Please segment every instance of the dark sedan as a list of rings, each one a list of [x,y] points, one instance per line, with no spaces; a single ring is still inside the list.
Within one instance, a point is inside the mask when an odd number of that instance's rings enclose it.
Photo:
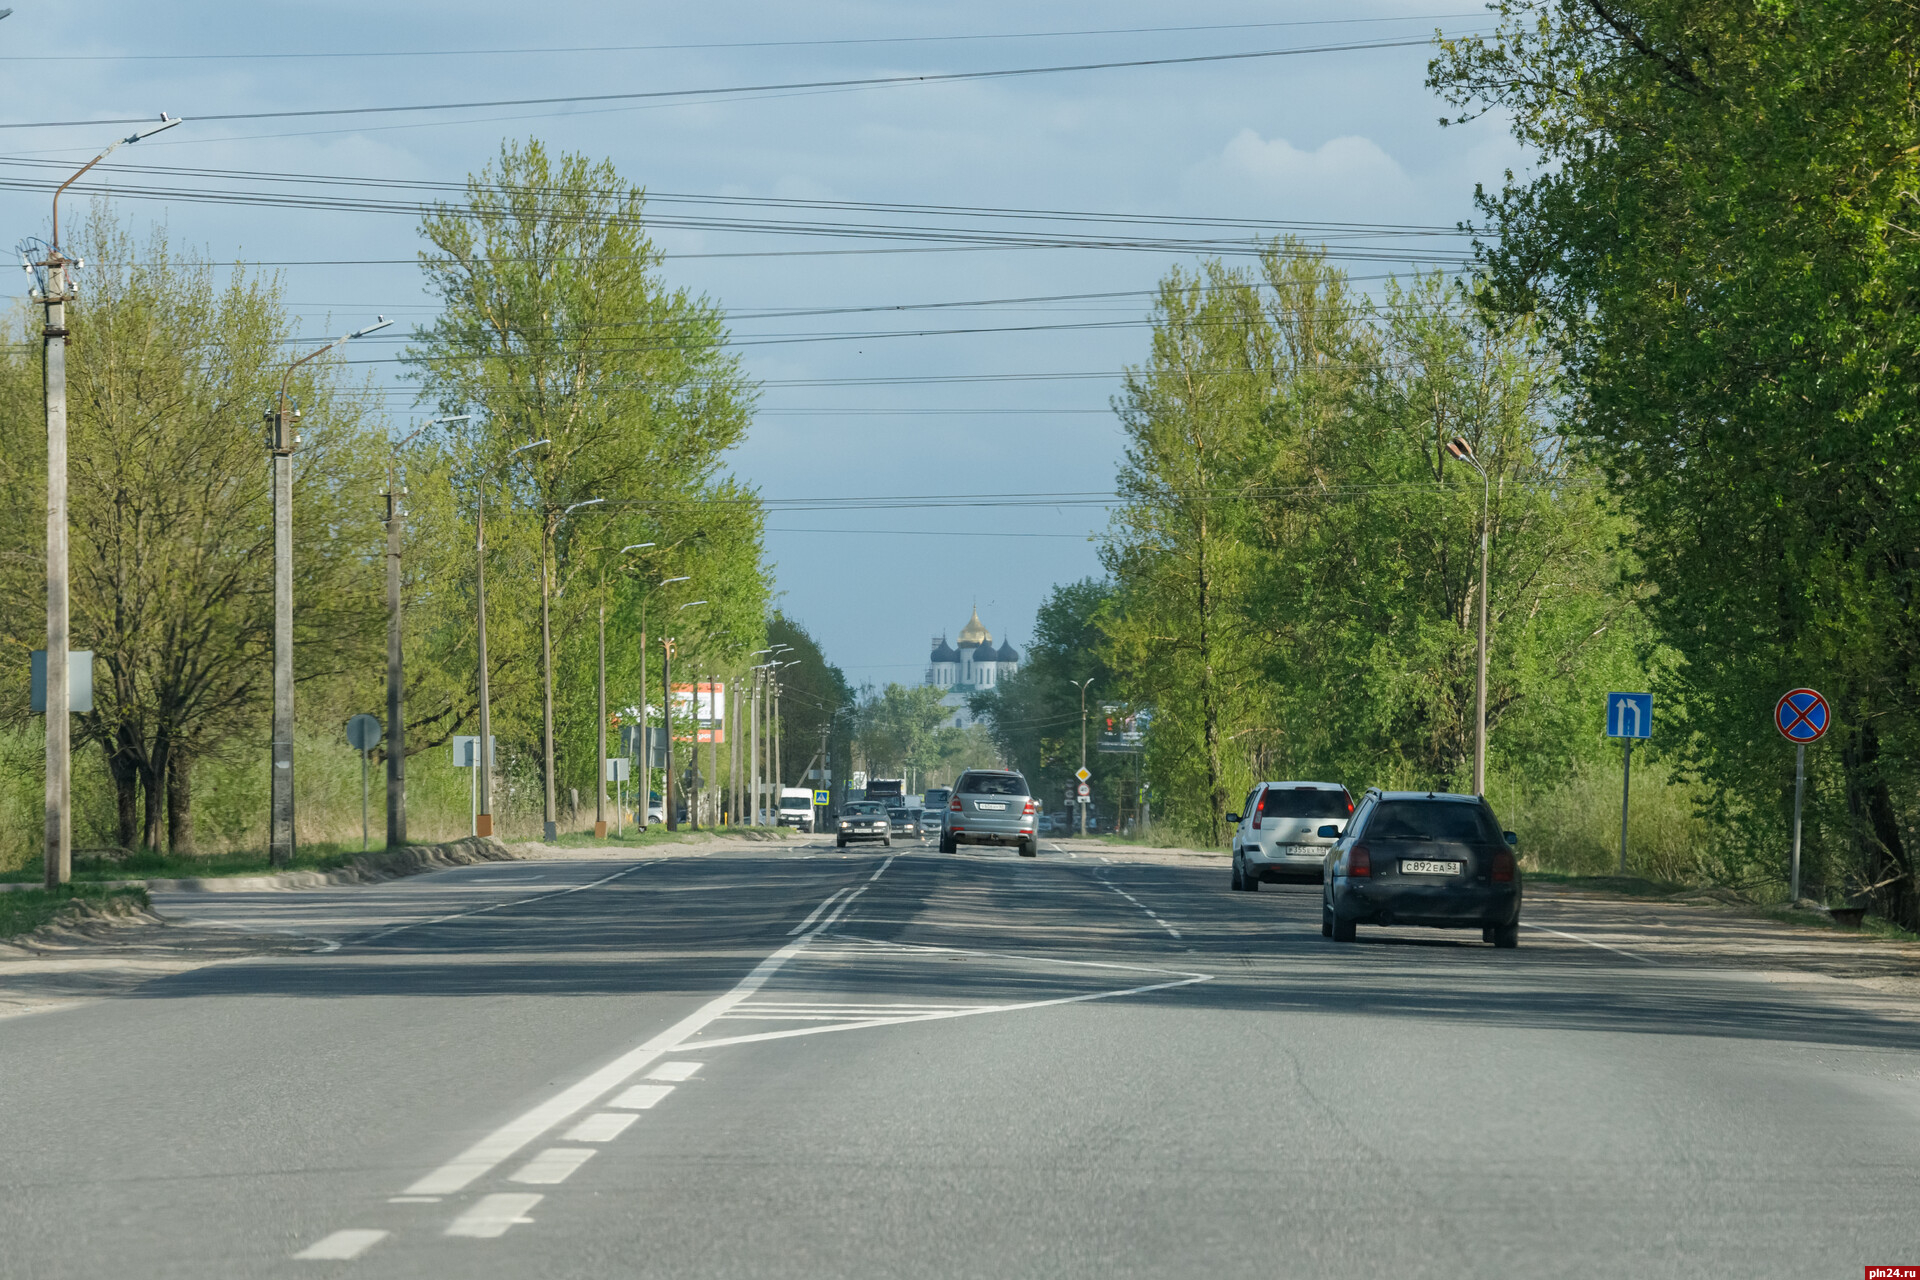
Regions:
[[[1372,789],[1363,799],[1343,834],[1332,824],[1320,828],[1319,835],[1340,837],[1325,859],[1322,933],[1338,941],[1353,941],[1358,924],[1480,928],[1484,940],[1502,948],[1516,947],[1523,885],[1514,850],[1515,834],[1502,831],[1490,806],[1482,797],[1447,793],[1388,792]]]
[[[854,802],[844,806],[839,815],[836,846],[843,848],[852,840],[876,840],[888,846],[892,843],[892,827],[885,808],[877,802]]]

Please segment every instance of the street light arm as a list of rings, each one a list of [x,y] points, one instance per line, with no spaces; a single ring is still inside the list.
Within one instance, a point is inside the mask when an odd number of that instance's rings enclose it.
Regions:
[[[181,118],[169,117],[164,110],[161,114],[161,122],[154,126],[138,131],[113,143],[59,186],[54,194],[52,208],[52,251],[57,255],[59,247],[58,203],[61,195],[81,177],[121,146],[133,143],[181,123]]]
[[[299,367],[343,345],[347,342],[386,327],[393,323],[378,315],[375,324],[349,333],[292,362],[284,372],[278,403],[284,403],[287,395],[287,390],[292,372]]]

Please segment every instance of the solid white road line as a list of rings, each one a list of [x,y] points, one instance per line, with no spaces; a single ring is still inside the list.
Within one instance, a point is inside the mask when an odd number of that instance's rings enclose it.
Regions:
[[[350,1260],[356,1258],[364,1251],[390,1234],[388,1230],[366,1229],[347,1229],[334,1232],[307,1248],[293,1255],[295,1259],[312,1260]]]
[[[504,1235],[511,1226],[531,1222],[525,1214],[545,1197],[539,1193],[497,1193],[485,1196],[471,1208],[457,1218],[445,1231],[445,1235],[484,1239],[493,1239]]]
[[[1188,985],[1209,980],[1212,975],[1195,974],[1174,980],[1124,989],[1044,1000],[964,1008],[940,1012],[877,1018],[701,1041],[688,1044],[687,1048],[707,1049],[852,1030],[1020,1011],[1130,996]]]
[[[836,891],[821,903],[798,925],[788,932],[790,937],[805,932],[826,909],[837,899],[849,890],[844,888]]]
[[[564,1136],[564,1140],[578,1142],[606,1142],[618,1137],[623,1131],[640,1117],[634,1112],[599,1112],[587,1117]]]
[[[508,1180],[516,1183],[538,1185],[554,1185],[563,1182],[589,1160],[596,1153],[593,1148],[554,1147],[541,1151],[520,1169],[511,1175]]]
[[[647,1080],[682,1082],[691,1078],[703,1067],[703,1063],[687,1061],[675,1061],[661,1064],[648,1073]]]
[[[673,1092],[674,1085],[652,1084],[641,1084],[628,1088],[605,1105],[616,1108],[632,1110],[651,1109]]]
[[[832,926],[864,890],[864,886],[845,896],[812,931],[772,953],[730,991],[710,1001],[685,1018],[475,1142],[471,1146],[405,1189],[409,1195],[441,1195],[459,1192],[492,1171],[536,1139],[622,1085],[752,995],[816,937]]]
[[[658,859],[652,859],[591,882],[563,889],[432,918],[412,921],[352,940],[362,944],[379,940],[400,932],[492,912],[515,906],[579,892],[602,885],[644,869]]]
[[[1580,942],[1630,958],[1645,964],[1658,966],[1658,962],[1635,953],[1576,934],[1524,921],[1520,921],[1522,926]]]
[[[884,872],[891,865],[895,855],[889,855],[870,879],[869,883],[877,881]]]

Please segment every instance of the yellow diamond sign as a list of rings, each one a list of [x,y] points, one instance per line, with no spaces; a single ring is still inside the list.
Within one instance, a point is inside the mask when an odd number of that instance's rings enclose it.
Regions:
[[[1089,770],[1082,766],[1076,773],[1076,777],[1082,782],[1086,782],[1090,779],[1091,775]]]

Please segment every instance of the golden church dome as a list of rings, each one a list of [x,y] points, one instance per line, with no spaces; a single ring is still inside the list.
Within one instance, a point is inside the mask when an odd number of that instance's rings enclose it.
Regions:
[[[959,635],[958,642],[959,646],[976,646],[993,643],[991,635],[979,620],[976,607],[973,612],[969,622]]]

